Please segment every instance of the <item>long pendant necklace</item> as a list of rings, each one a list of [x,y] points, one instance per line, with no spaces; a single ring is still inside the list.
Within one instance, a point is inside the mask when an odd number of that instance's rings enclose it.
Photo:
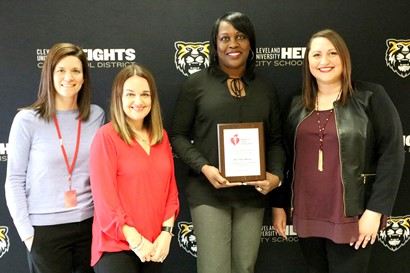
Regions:
[[[318,126],[319,145],[318,158],[318,169],[321,173],[323,170],[323,148],[325,133],[325,129],[329,120],[332,115],[334,111],[334,108],[331,109],[327,117],[323,126],[324,127],[321,126],[320,115],[318,99],[318,95],[316,98],[316,110]],[[340,90],[339,92],[336,101],[339,99],[341,92]]]
[[[325,121],[324,125],[325,126],[321,127],[320,116],[320,114],[318,109],[316,109],[318,125],[319,133],[319,142],[318,161],[318,170],[322,172],[323,170],[323,143],[325,135],[325,129],[328,122],[333,113],[333,109],[331,109],[329,114]]]

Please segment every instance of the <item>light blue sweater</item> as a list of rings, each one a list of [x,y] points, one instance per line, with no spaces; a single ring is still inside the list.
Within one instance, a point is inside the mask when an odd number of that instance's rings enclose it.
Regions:
[[[103,125],[105,118],[104,112],[99,106],[91,105],[91,113],[88,120],[82,122],[80,143],[77,160],[72,175],[72,188],[77,194],[77,206],[70,208],[66,208],[64,195],[68,188],[68,173],[55,126],[53,121],[48,122],[38,116],[34,110],[23,110],[17,113],[11,127],[8,146],[8,161],[5,188],[7,205],[19,235],[23,241],[34,235],[33,226],[53,225],[83,221],[93,216],[93,204],[89,179],[89,153],[92,140],[98,128]],[[57,111],[56,115],[60,129],[69,164],[72,163],[76,142],[78,120],[77,122],[78,110],[70,111]]]

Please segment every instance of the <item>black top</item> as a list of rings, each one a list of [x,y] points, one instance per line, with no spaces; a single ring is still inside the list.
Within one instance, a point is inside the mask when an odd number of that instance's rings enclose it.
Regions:
[[[175,152],[191,169],[187,190],[188,201],[192,204],[225,205],[235,207],[264,207],[267,203],[267,198],[255,190],[253,186],[249,186],[226,188],[217,190],[213,186],[200,171],[205,164],[209,164],[218,167],[218,157],[217,124],[224,123],[263,122],[264,126],[266,155],[266,170],[283,178],[284,153],[281,142],[281,127],[279,102],[275,88],[269,81],[252,73],[246,75],[241,79],[245,84],[246,96],[238,98],[231,96],[226,82],[229,76],[218,68],[208,68],[190,76],[185,82],[179,95],[174,113],[172,129],[170,133],[171,143]]]

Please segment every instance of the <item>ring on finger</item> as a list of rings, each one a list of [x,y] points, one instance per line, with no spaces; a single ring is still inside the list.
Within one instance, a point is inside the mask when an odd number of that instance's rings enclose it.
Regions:
[[[371,239],[371,237],[366,237],[366,240],[370,241]]]

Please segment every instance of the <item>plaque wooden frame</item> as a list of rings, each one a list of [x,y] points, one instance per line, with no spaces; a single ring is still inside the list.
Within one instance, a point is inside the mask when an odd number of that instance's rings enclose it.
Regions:
[[[254,122],[252,123],[231,123],[219,124],[217,125],[218,137],[218,146],[219,164],[219,168],[221,175],[225,177],[228,181],[233,182],[242,182],[264,180],[266,179],[266,167],[265,154],[264,135],[263,122]],[[259,173],[253,173],[238,175],[239,176],[231,175],[227,175],[226,170],[227,169],[226,162],[226,149],[225,144],[226,136],[225,132],[228,130],[241,132],[241,130],[246,130],[249,129],[257,129],[257,138],[250,140],[253,141],[257,141],[259,149],[258,155],[259,165],[258,167]],[[239,139],[233,139],[230,141],[238,141],[239,144]],[[247,158],[249,155],[247,153]]]

